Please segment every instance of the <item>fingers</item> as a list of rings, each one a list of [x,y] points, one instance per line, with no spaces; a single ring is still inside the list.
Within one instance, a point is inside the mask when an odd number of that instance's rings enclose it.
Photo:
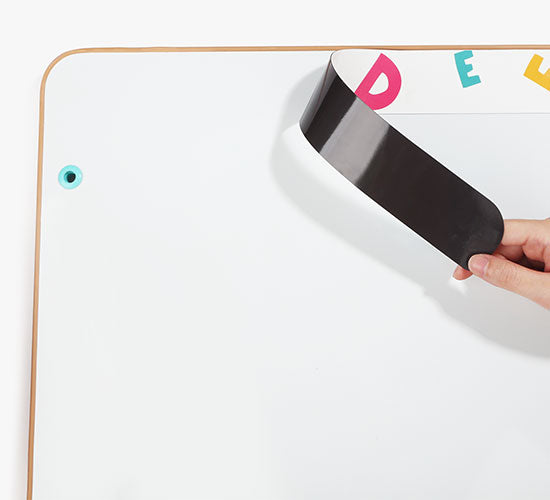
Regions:
[[[550,219],[545,220],[504,220],[505,228],[502,242],[494,253],[495,256],[515,262],[532,269],[550,271]],[[472,273],[459,266],[454,270],[453,277],[458,280],[464,280],[471,277]]]
[[[502,257],[480,254],[472,257],[469,262],[469,269],[473,274],[498,287],[505,289],[523,296],[538,303],[543,306],[550,309],[550,274],[543,273],[525,268]]]
[[[550,219],[545,220],[506,220],[503,241],[493,255],[476,255],[471,258],[469,264],[469,270],[457,267],[454,272],[453,277],[458,280],[463,280],[475,275],[492,284],[523,296],[545,307],[550,309],[550,272],[540,272],[545,270],[550,271]]]
[[[502,246],[524,246],[531,240],[536,238],[546,242],[548,244],[550,244],[550,219],[544,220],[504,220],[504,233],[502,241]]]
[[[505,249],[505,255],[511,260],[518,261],[517,255],[520,255],[520,250],[530,261],[543,263],[548,267],[550,264],[550,220],[546,220],[509,220],[505,221],[505,229],[502,243],[499,249]]]
[[[465,280],[471,276],[472,276],[472,272],[468,270],[466,270],[460,266],[459,267],[458,265],[453,274],[453,278],[459,281]]]
[[[524,255],[522,246],[518,245],[512,245],[506,246],[501,243],[495,252],[495,254],[499,254],[504,256],[509,260],[516,261],[520,260]]]
[[[462,266],[457,266],[453,274],[453,278],[459,281],[461,281],[469,278],[474,274],[469,270],[467,270],[461,267]],[[503,259],[507,258],[503,255],[499,254],[495,254],[495,257]]]

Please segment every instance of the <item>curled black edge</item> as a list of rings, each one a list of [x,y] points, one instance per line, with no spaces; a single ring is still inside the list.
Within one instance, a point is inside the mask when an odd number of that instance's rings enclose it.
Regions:
[[[504,226],[502,215],[496,205],[445,167],[398,131],[359,99],[336,72],[331,57],[323,76],[316,88],[300,120],[300,128],[305,137],[318,153],[359,189],[428,242],[466,270],[471,256],[478,253],[492,254],[502,241]]]

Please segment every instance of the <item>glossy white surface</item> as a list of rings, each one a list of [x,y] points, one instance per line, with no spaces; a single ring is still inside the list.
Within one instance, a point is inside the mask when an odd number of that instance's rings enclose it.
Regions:
[[[328,52],[75,55],[60,62],[48,80],[46,102],[34,500],[202,499],[465,498],[548,498],[550,460],[550,316],[537,306],[476,281],[462,285],[448,282],[452,264],[362,194],[324,162],[303,139],[296,124],[327,61]],[[501,206],[506,217],[546,217],[549,173],[545,149],[527,145],[544,142],[549,115],[392,115],[390,121]],[[85,177],[80,187],[70,192],[58,186],[57,172],[69,162],[80,166]]]

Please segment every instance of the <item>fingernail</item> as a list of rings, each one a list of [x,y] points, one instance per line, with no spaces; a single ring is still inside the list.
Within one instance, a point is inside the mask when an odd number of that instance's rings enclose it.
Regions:
[[[470,258],[468,265],[470,271],[476,275],[483,276],[489,263],[489,257],[482,255],[475,255]]]
[[[456,268],[453,273],[453,275],[452,275],[454,279],[458,279],[458,274],[460,270],[460,267],[456,267]]]

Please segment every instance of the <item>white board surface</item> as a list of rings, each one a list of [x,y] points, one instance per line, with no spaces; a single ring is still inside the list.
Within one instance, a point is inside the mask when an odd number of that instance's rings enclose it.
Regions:
[[[474,279],[462,284],[450,282],[453,264],[352,186],[316,154],[302,136],[296,124],[331,54],[325,51],[279,52],[145,53],[76,54],[60,61],[47,79],[45,107],[33,499],[37,500],[386,499],[547,499],[550,488],[550,316],[539,307]],[[389,121],[496,203],[506,217],[549,217],[548,190],[550,175],[547,147],[550,114],[498,108],[457,115],[439,107],[436,114],[408,114],[401,103],[400,112],[385,116]],[[56,176],[69,163],[83,171],[83,183],[75,190],[61,189]],[[549,91],[540,90],[541,109],[548,111]],[[506,86],[493,91],[505,98]],[[420,62],[424,54],[411,52]]]

